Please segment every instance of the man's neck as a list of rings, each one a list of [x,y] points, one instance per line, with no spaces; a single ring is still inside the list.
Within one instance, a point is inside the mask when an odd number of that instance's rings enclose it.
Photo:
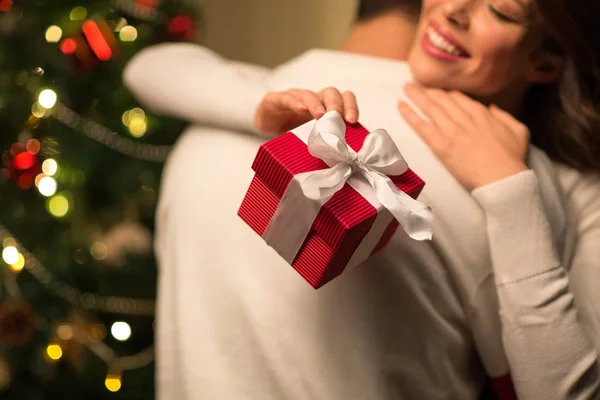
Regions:
[[[417,26],[416,21],[402,12],[398,11],[393,11],[363,22],[359,22],[354,25],[345,41],[339,49],[343,51],[384,58],[389,58],[399,60],[406,60],[416,32]]]

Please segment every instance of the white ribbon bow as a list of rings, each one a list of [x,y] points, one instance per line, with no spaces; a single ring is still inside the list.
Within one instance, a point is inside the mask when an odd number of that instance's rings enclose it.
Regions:
[[[407,164],[388,133],[384,130],[380,129],[368,134],[361,149],[358,153],[348,146],[345,140],[346,125],[338,112],[332,111],[327,113],[316,122],[306,141],[310,154],[323,160],[330,168],[296,174],[291,181],[263,235],[264,240],[280,254],[288,263],[292,263],[310,231],[313,223],[323,205],[347,182],[376,208],[385,207],[400,224],[410,237],[417,240],[431,240],[433,215],[429,207],[415,200],[407,194],[398,189],[387,175],[402,175],[408,168]],[[363,241],[353,256],[355,260],[361,261],[367,258],[376,242],[371,241]],[[381,234],[385,226],[379,226],[374,233]],[[378,240],[380,236],[373,238]]]
[[[347,180],[355,174],[361,174],[372,188],[377,199],[399,222],[410,237],[416,240],[429,240],[432,236],[433,213],[429,207],[415,200],[407,194],[397,188],[393,182],[387,175],[401,175],[408,169],[408,165],[386,130],[378,129],[368,134],[360,151],[356,153],[345,141],[346,125],[338,112],[331,112],[324,115],[316,124],[308,139],[308,149],[311,155],[321,159],[331,167],[327,169],[308,172],[300,183],[303,192],[306,197],[324,204],[338,191],[342,189]]]

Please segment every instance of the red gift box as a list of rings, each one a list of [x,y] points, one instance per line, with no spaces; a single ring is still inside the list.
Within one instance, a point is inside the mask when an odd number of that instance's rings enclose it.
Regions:
[[[319,288],[341,274],[348,265],[354,253],[372,227],[379,211],[355,189],[347,183],[320,208],[308,234],[291,264],[294,269],[315,288]],[[262,145],[261,145],[252,166],[255,174],[239,210],[238,215],[262,237],[273,217],[283,196],[295,175],[306,172],[326,169],[330,167],[322,160],[310,154],[306,144],[294,133],[288,132]],[[414,198],[419,195],[425,183],[409,168],[401,175],[389,177],[397,188]],[[369,131],[359,124],[346,125],[346,138],[347,145],[357,152],[360,150]],[[387,244],[400,224],[394,218],[380,230],[370,255],[375,254]]]

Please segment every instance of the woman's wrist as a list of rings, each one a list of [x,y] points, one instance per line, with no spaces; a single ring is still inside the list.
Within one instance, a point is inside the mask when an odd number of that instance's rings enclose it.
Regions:
[[[530,170],[524,162],[516,162],[509,165],[505,165],[486,171],[486,175],[481,175],[481,177],[475,179],[471,185],[467,189],[471,191],[474,191],[480,188],[499,182],[517,175],[525,171]]]

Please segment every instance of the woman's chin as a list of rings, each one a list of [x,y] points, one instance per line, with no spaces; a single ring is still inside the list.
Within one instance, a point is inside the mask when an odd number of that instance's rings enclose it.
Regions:
[[[448,76],[447,74],[441,73],[430,68],[425,68],[421,67],[415,68],[412,69],[414,80],[424,86],[433,88],[446,89],[454,89],[455,83],[457,82],[452,82],[452,77]]]

